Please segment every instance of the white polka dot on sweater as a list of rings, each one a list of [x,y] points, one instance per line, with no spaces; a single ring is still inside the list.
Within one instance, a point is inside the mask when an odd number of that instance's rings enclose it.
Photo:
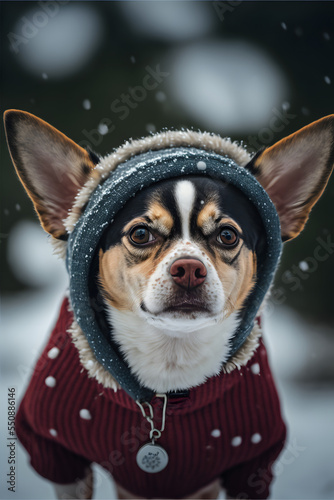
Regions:
[[[48,356],[50,359],[54,359],[58,356],[60,352],[59,348],[55,347],[51,348],[48,352]]]
[[[231,443],[232,446],[235,447],[239,446],[241,444],[242,440],[241,436],[236,436],[232,438]]]
[[[91,414],[88,409],[81,409],[79,413],[81,418],[86,420],[90,420],[92,418]]]
[[[260,367],[259,363],[254,363],[250,368],[253,374],[259,374],[260,372]]]
[[[256,444],[260,442],[262,439],[261,435],[258,433],[256,433],[252,435],[251,438],[252,443]]]
[[[214,429],[213,431],[212,429],[211,436],[217,438],[221,436],[221,431],[218,429]]]
[[[48,387],[52,388],[56,386],[56,379],[54,377],[50,376],[49,376],[45,379],[45,383]]]
[[[56,437],[58,434],[56,430],[52,428],[53,429],[49,429],[49,433],[54,437]]]

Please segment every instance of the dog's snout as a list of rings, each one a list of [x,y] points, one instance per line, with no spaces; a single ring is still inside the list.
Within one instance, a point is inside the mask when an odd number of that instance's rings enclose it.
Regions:
[[[178,259],[171,265],[170,269],[170,273],[175,283],[181,287],[189,290],[197,287],[202,284],[205,280],[207,275],[207,270],[204,264],[200,260],[196,259]]]

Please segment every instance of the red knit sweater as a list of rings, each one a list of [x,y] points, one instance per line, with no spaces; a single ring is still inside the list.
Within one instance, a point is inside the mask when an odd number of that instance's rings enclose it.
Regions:
[[[90,378],[80,364],[78,353],[67,331],[72,321],[72,315],[68,310],[68,300],[64,299],[57,323],[39,360],[17,415],[16,430],[18,437],[31,456],[31,464],[40,475],[56,483],[69,483],[83,477],[85,468],[92,462],[98,463],[112,474],[116,482],[136,495],[148,498],[176,498],[188,495],[220,477],[229,495],[238,498],[267,498],[272,477],[271,466],[283,447],[286,432],[275,387],[269,368],[265,349],[262,343],[246,367],[228,374],[222,374],[191,390],[188,397],[168,400],[165,432],[157,442],[168,452],[169,462],[165,470],[155,474],[143,472],[136,464],[136,455],[139,448],[149,440],[149,426],[135,402],[122,390],[106,389],[94,379]],[[160,418],[162,401],[156,397],[152,404]]]

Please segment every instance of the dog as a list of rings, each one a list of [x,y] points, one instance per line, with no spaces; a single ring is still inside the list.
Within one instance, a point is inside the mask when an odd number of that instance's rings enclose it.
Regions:
[[[91,462],[97,462],[110,472],[116,483],[118,498],[216,498],[222,485],[229,498],[267,498],[272,477],[271,467],[284,445],[286,431],[261,335],[261,305],[268,291],[280,253],[280,244],[296,237],[303,230],[311,209],[323,192],[334,166],[334,114],[318,120],[251,157],[243,147],[214,135],[190,131],[168,131],[136,141],[129,142],[104,159],[82,148],[42,120],[24,111],[9,110],[4,114],[7,139],[14,166],[57,253],[66,259],[70,277],[70,299],[65,298],[54,330],[42,354],[19,409],[16,423],[17,435],[31,456],[32,465],[38,473],[55,483],[57,498],[91,498],[93,489]],[[224,178],[210,174],[210,166],[219,162],[225,165]],[[128,182],[135,187],[133,193],[123,194]],[[113,202],[113,212],[104,208]],[[116,180],[107,185],[114,174]]]

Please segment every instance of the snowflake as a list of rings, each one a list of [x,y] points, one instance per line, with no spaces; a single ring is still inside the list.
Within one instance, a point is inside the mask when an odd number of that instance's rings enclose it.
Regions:
[[[155,468],[159,468],[161,463],[161,460],[159,456],[159,450],[155,453],[149,452],[143,457],[142,462],[143,466],[148,469],[154,470]]]

